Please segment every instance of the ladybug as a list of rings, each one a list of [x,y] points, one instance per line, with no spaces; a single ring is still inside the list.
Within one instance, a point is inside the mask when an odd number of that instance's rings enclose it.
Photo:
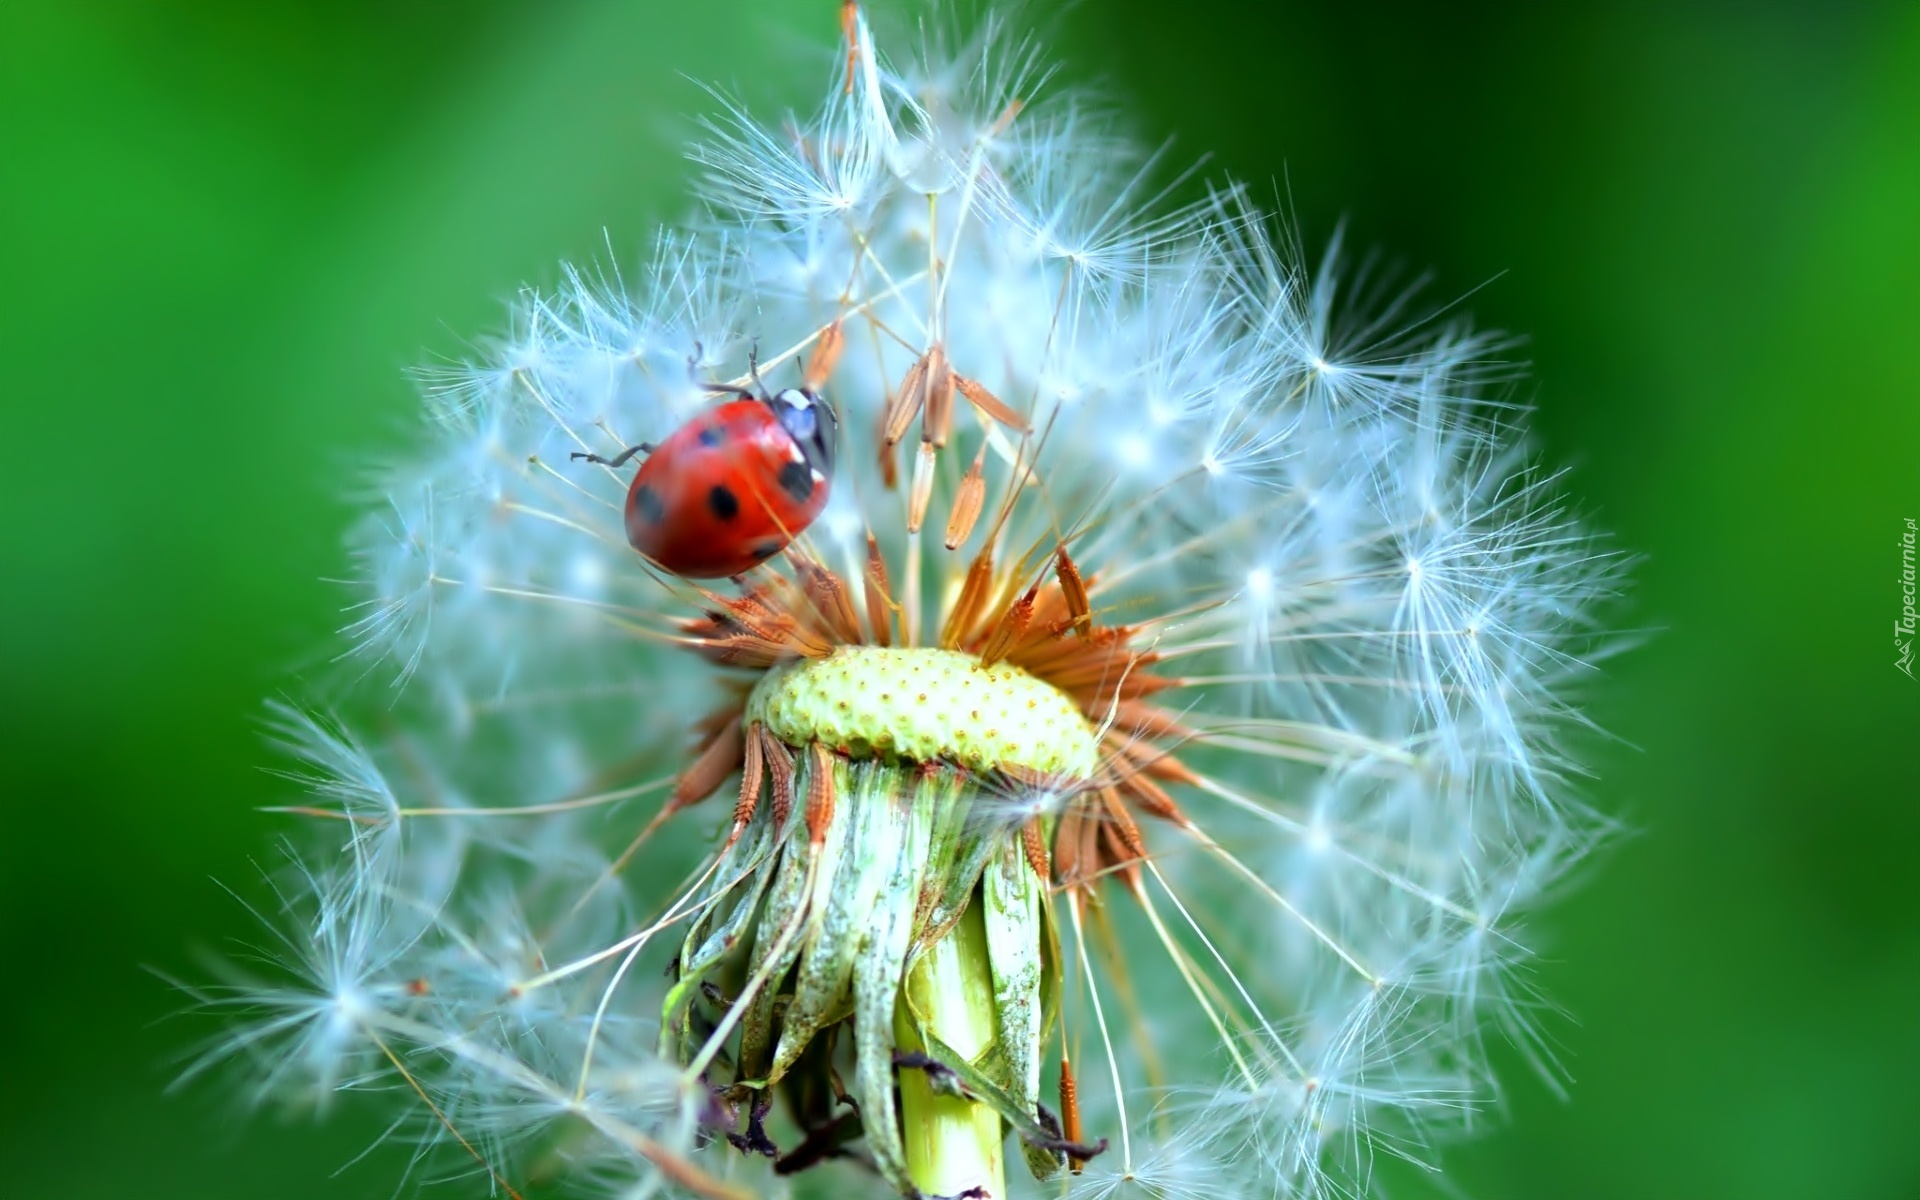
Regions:
[[[667,571],[688,578],[736,577],[777,554],[820,515],[828,500],[839,423],[833,409],[810,387],[790,388],[773,395],[729,386],[707,385],[738,397],[695,415],[656,446],[641,443],[612,458],[576,451],[571,457],[616,468],[637,454],[648,454],[632,481],[625,504],[625,529],[632,547]]]

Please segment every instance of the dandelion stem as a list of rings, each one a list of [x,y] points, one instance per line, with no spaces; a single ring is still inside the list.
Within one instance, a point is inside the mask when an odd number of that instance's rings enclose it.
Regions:
[[[972,1194],[1005,1197],[1002,1118],[992,1108],[962,1097],[936,1092],[930,1074],[903,1069],[898,1083],[909,1174],[921,1192],[938,1196]],[[948,935],[920,956],[909,971],[895,1029],[902,1049],[923,1049],[912,1015],[917,1013],[926,1030],[954,1051],[973,1060],[992,1045],[995,1026],[994,992],[981,904],[978,897]]]

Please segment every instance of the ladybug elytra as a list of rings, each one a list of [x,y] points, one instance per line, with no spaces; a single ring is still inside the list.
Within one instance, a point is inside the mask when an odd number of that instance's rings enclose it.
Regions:
[[[648,455],[633,479],[625,504],[625,527],[630,545],[667,571],[690,579],[737,576],[779,553],[822,512],[828,500],[838,426],[833,409],[810,387],[786,389],[774,395],[714,386],[740,397],[697,414],[655,447],[642,443],[611,459],[577,451],[571,457],[616,467],[641,452]]]

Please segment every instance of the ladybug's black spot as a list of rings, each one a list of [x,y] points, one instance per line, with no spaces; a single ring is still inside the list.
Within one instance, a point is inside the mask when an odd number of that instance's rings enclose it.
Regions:
[[[650,485],[643,485],[635,489],[632,496],[632,508],[647,525],[658,525],[665,516],[664,504]]]
[[[708,424],[700,428],[698,434],[698,442],[705,447],[716,447],[722,444],[725,439],[725,433],[718,424]]]
[[[798,502],[805,502],[812,494],[814,489],[813,472],[809,465],[803,462],[788,461],[781,468],[778,475],[778,482],[783,489]]]
[[[775,540],[773,541],[764,541],[754,546],[751,551],[755,558],[763,560],[776,554],[782,547],[782,542]]]
[[[715,517],[723,521],[732,520],[739,513],[739,502],[734,493],[725,485],[714,485],[709,492],[707,500],[709,509]]]

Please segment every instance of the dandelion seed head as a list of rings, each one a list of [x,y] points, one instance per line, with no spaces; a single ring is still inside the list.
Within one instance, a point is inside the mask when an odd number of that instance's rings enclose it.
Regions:
[[[358,568],[345,665],[391,673],[378,742],[288,707],[274,718],[338,855],[283,885],[260,970],[206,999],[241,1016],[209,1052],[259,1063],[263,1092],[404,1091],[428,1114],[408,1130],[502,1181],[532,1157],[555,1152],[609,1195],[724,1194],[736,1179],[767,1183],[728,1144],[812,1151],[835,1110],[761,1119],[762,1076],[806,1069],[807,1037],[837,1024],[855,1049],[893,1034],[896,985],[968,918],[1059,1005],[1058,1028],[1022,1023],[1039,998],[1004,1002],[1002,1085],[1023,1107],[1108,1142],[1070,1182],[1081,1196],[1293,1195],[1366,1194],[1378,1152],[1425,1160],[1494,1093],[1482,1041],[1497,1030],[1552,1070],[1524,919],[1607,831],[1574,790],[1573,693],[1606,641],[1595,614],[1623,575],[1529,447],[1500,336],[1474,331],[1338,244],[1310,270],[1291,231],[1232,186],[1183,205],[1165,153],[1138,152],[1108,108],[1053,83],[1045,55],[1000,19],[879,38],[854,8],[819,107],[764,123],[728,100],[691,153],[697,215],[658,237],[638,270],[570,268],[514,300],[504,336],[428,376],[421,449],[382,470],[350,546]],[[635,554],[622,523],[632,469],[581,459],[659,443],[727,389],[779,391],[807,382],[836,409],[841,434],[825,510],[739,582],[684,580]],[[871,1107],[892,1106],[894,1061],[869,1054],[853,1083]],[[1068,1161],[1030,1136],[1007,1147],[1043,1175]],[[832,678],[784,709],[780,681]],[[1039,1097],[1072,1070],[1072,1104]]]

